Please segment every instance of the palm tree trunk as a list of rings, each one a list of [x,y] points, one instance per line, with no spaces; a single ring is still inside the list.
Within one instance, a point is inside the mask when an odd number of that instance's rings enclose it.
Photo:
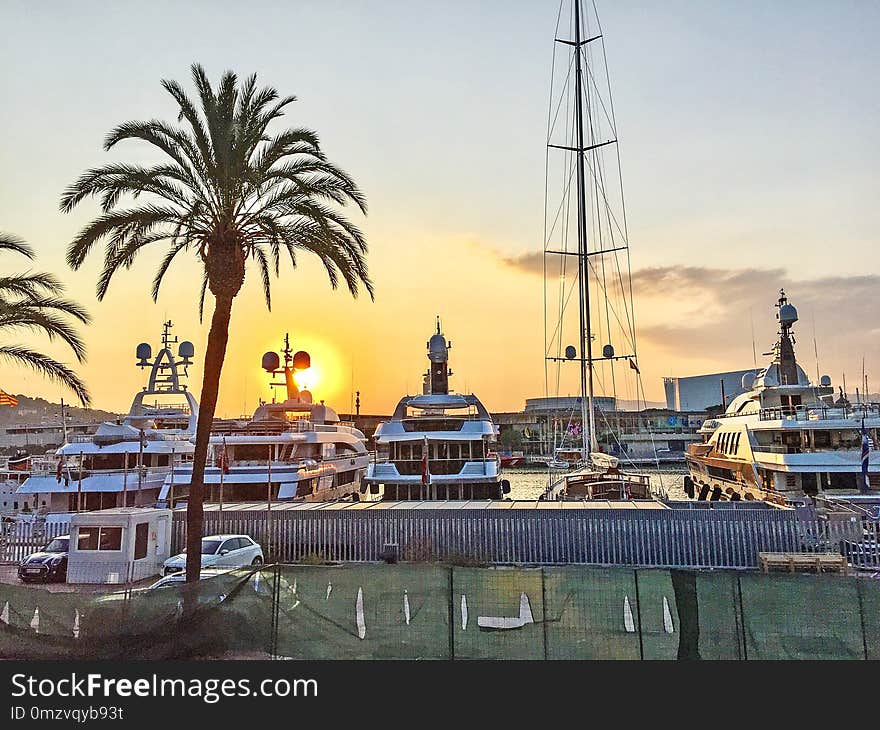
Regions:
[[[204,475],[210,434],[218,397],[220,378],[228,341],[228,331],[233,300],[233,296],[215,295],[215,306],[208,338],[204,362],[202,389],[199,404],[199,409],[192,475],[187,506],[187,535],[186,582],[198,582],[201,566],[201,541],[203,529],[203,505]]]

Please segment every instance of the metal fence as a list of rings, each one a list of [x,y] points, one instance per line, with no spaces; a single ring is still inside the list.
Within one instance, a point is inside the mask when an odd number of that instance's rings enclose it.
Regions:
[[[209,511],[204,514],[204,534],[238,533],[250,535],[263,546],[268,561],[289,563],[310,559],[347,562],[380,561],[392,555],[403,561],[441,559],[491,564],[585,564],[680,568],[718,568],[745,569],[758,567],[758,552],[840,552],[848,556],[852,565],[880,571],[880,524],[860,517],[845,521],[807,520],[794,511],[755,509],[649,510],[591,509],[569,510],[517,510],[402,508],[377,510],[319,509]],[[172,526],[172,549],[179,552],[185,545],[185,513],[176,512]]]
[[[44,547],[54,538],[68,533],[70,526],[69,521],[48,523],[41,521],[23,521],[21,522],[5,522],[0,529],[0,563],[17,563],[30,554]]]
[[[262,545],[268,562],[292,563],[310,559],[338,562],[373,562],[393,557],[405,561],[451,560],[480,564],[522,564],[545,565],[584,564],[676,568],[757,568],[759,552],[837,552],[845,554],[851,566],[880,572],[880,522],[860,516],[831,519],[817,518],[813,512],[800,510],[746,509],[485,509],[447,509],[419,506],[355,509],[341,503],[290,509],[275,505],[271,512],[255,507],[204,512],[204,534],[248,534]],[[69,522],[7,522],[0,536],[0,563],[16,563],[57,536],[69,532]],[[185,511],[175,511],[172,526],[172,552],[182,551],[185,545]]]

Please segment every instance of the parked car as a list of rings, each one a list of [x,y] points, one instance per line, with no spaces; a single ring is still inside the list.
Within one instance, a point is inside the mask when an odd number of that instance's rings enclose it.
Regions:
[[[183,571],[179,571],[165,576],[143,590],[150,591],[156,589],[184,584],[186,579]],[[209,568],[200,572],[200,580],[210,579],[229,571],[223,569]]]
[[[203,567],[240,567],[263,564],[264,560],[262,548],[253,539],[246,535],[210,535],[202,538],[201,547],[201,563]],[[171,557],[164,562],[162,574],[166,576],[185,570],[186,562],[186,551]]]
[[[69,535],[63,535],[55,538],[45,547],[40,551],[30,555],[20,562],[18,569],[18,577],[23,582],[41,581],[45,582],[52,581],[65,581],[67,572],[69,543]]]

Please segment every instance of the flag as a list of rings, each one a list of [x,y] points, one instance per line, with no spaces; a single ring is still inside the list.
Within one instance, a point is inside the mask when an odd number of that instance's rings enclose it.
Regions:
[[[864,493],[868,492],[870,488],[870,484],[868,475],[869,453],[869,441],[864,424],[862,424],[861,435],[861,465],[862,483],[859,490]]]
[[[629,358],[628,360],[630,368],[636,371],[636,373],[640,375],[640,370],[633,359]]]
[[[427,437],[425,437],[424,441],[422,462],[421,479],[422,486],[428,486],[430,483],[430,475],[428,463],[428,450],[429,446]]]
[[[60,456],[59,457],[56,470],[56,480],[59,484],[62,478],[63,458],[64,457]]]
[[[7,393],[0,388],[0,406],[4,405],[14,407],[18,407],[18,400],[15,396]]]

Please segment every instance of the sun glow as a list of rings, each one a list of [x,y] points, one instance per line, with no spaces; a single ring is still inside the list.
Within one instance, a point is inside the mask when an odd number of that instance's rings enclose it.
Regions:
[[[294,380],[297,386],[301,390],[306,389],[313,390],[316,384],[320,382],[320,375],[315,366],[312,366],[308,368],[294,373]]]

